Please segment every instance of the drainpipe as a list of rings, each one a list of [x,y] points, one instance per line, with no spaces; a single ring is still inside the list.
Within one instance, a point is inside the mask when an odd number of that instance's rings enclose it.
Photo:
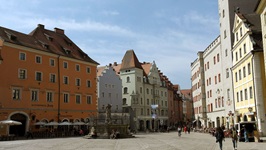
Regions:
[[[58,124],[60,120],[60,103],[61,95],[60,97],[61,93],[61,80],[60,76],[61,78],[60,69],[60,56],[62,55],[58,55],[57,61],[58,63],[58,109],[57,120]]]

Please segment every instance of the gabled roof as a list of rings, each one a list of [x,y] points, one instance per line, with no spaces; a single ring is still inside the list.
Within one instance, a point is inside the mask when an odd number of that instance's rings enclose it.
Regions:
[[[124,56],[122,60],[121,68],[120,68],[121,70],[125,69],[136,68],[142,69],[142,67],[140,63],[133,50],[127,50],[127,51]]]
[[[106,66],[100,66],[102,67],[97,67],[97,76],[98,78],[101,74],[102,76],[102,72],[106,69]]]
[[[43,27],[45,26],[39,24],[38,27],[33,30],[30,34],[26,34],[11,30],[6,28],[0,27],[0,38],[6,42],[7,42],[27,47],[42,51],[50,52],[55,54],[72,58],[88,62],[98,65],[98,63],[92,59],[85,53],[73,42],[64,34],[64,30],[56,28],[55,27],[55,31],[48,30]]]
[[[147,76],[150,72],[150,71],[152,64],[151,63],[147,63],[145,62],[141,64],[142,67],[144,72],[144,76]]]

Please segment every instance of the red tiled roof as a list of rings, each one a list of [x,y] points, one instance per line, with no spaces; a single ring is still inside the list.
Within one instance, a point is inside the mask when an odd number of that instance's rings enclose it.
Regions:
[[[124,56],[122,61],[121,68],[119,69],[124,69],[137,68],[142,69],[141,65],[133,50],[128,50]]]
[[[64,34],[64,30],[56,28],[55,27],[55,31],[48,30],[43,27],[45,26],[39,24],[38,27],[33,30],[30,34],[26,34],[2,27],[0,27],[0,38],[6,42],[7,42],[27,47],[42,51],[44,51],[71,58],[77,59],[88,62],[98,65],[98,63],[92,59],[85,53],[73,42]]]

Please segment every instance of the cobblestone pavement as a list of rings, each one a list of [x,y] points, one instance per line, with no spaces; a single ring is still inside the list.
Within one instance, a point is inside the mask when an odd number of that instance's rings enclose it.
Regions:
[[[215,142],[215,138],[209,134],[203,133],[199,133],[183,134],[179,138],[177,132],[171,132],[169,133],[148,133],[150,134],[142,133],[135,134],[135,138],[119,139],[86,139],[82,137],[61,138],[41,139],[18,140],[10,141],[0,141],[0,150],[219,150],[218,144]],[[238,142],[238,150],[266,150],[266,143],[262,143],[252,142],[248,143],[242,142]],[[227,137],[224,143],[223,150],[233,150],[231,139]]]

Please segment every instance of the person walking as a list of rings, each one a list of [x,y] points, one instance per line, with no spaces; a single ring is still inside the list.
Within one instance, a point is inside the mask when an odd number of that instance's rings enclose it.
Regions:
[[[244,134],[245,142],[249,142],[248,133],[247,128],[248,127],[244,126]]]
[[[231,130],[230,134],[231,132],[231,135],[233,146],[234,149],[237,150],[237,139],[238,141],[237,131],[234,126],[233,128],[232,126]]]
[[[221,127],[217,127],[216,130],[216,135],[215,133],[216,140],[216,144],[218,141],[220,149],[221,150],[222,150],[223,145],[223,141],[225,141],[224,133]]]
[[[182,130],[181,126],[178,126],[178,136],[180,137],[181,136],[181,132]]]

